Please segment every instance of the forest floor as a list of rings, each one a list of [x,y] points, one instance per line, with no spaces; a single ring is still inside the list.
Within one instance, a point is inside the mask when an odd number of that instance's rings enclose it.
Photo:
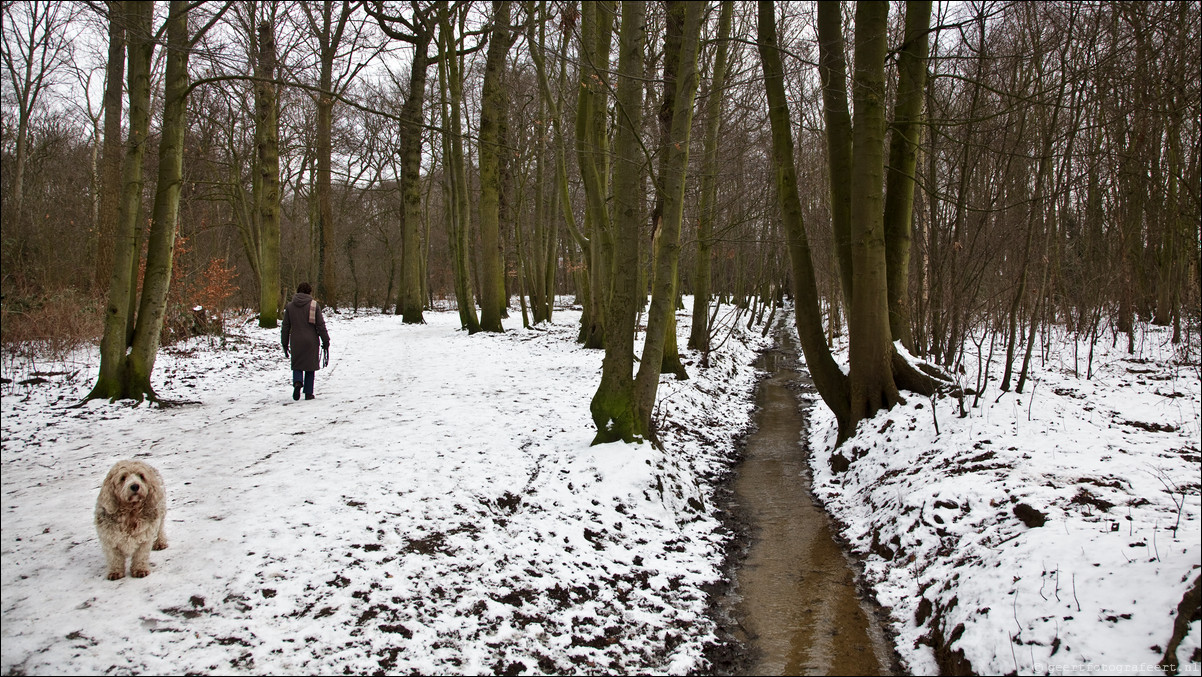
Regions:
[[[1134,353],[1126,352],[1126,336],[1104,338],[1093,349],[1059,333],[1043,337],[1033,354],[1031,374],[1023,393],[999,391],[1003,349],[983,343],[983,360],[970,356],[967,369],[956,378],[967,393],[963,400],[909,396],[908,402],[861,424],[855,437],[836,450],[834,416],[822,405],[812,407],[809,445],[814,495],[841,526],[841,534],[864,567],[864,580],[889,614],[902,660],[911,673],[926,674],[1158,674],[1176,627],[1184,633],[1171,664],[1180,675],[1202,673],[1202,624],[1196,595],[1202,560],[1202,442],[1202,373],[1196,333],[1190,346],[1173,346],[1169,329],[1141,328]],[[1178,607],[1192,586],[1194,596],[1178,628]]]
[[[755,352],[768,342],[740,327],[712,356],[708,370],[688,361],[689,381],[664,380],[658,414],[666,452],[645,444],[590,446],[594,430],[587,405],[598,382],[602,353],[574,343],[580,312],[564,309],[549,327],[467,336],[454,312],[429,312],[424,325],[402,325],[395,315],[327,313],[332,343],[330,367],[317,372],[316,400],[294,402],[278,331],[257,329],[253,322],[231,327],[227,339],[200,338],[162,350],[153,379],[161,397],[201,402],[167,409],[101,401],[73,409],[92,384],[97,366],[94,348],[56,363],[5,356],[3,410],[3,674],[343,673],[681,673],[699,669],[716,625],[708,618],[709,588],[720,579],[727,539],[709,498],[753,409]],[[114,460],[137,457],[158,466],[168,486],[167,550],[152,553],[150,577],[109,582],[91,519],[100,481]]]
[[[200,402],[170,409],[99,401],[71,409],[89,390],[98,365],[94,347],[57,361],[4,353],[2,407],[2,673],[7,674],[151,673],[705,673],[726,644],[712,608],[734,539],[715,498],[727,481],[754,406],[755,354],[771,342],[741,327],[719,336],[708,369],[686,354],[689,381],[663,380],[657,417],[665,445],[590,445],[593,428],[588,410],[603,356],[574,343],[579,311],[564,310],[546,327],[467,336],[454,312],[429,312],[426,325],[401,325],[394,315],[329,313],[332,363],[317,375],[317,400],[294,402],[277,331],[231,325],[225,338],[200,338],[162,350],[153,379],[162,397]],[[930,644],[949,645],[979,672],[1095,672],[1098,666],[1131,665],[1150,673],[1170,637],[1177,605],[1202,563],[1199,494],[1199,362],[1148,332],[1137,355],[1095,355],[1093,379],[1072,377],[1062,358],[1040,361],[1028,395],[989,395],[963,419],[953,415],[954,400],[917,400],[866,423],[831,470],[830,422],[816,405],[809,448],[815,466],[814,493],[838,520],[874,594],[889,611],[903,667],[915,673],[933,672],[938,659]],[[168,486],[167,550],[152,553],[150,577],[109,582],[91,519],[100,481],[113,461],[132,456],[158,466]],[[1202,622],[1193,622],[1178,656],[1197,656]],[[683,347],[689,318],[678,318]]]

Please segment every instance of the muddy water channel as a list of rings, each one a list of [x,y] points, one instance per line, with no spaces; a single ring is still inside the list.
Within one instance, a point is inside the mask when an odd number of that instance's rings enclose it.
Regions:
[[[891,673],[893,652],[872,610],[858,595],[853,571],[845,554],[833,539],[828,517],[810,498],[809,475],[801,442],[804,420],[797,396],[810,385],[798,372],[796,340],[787,329],[777,333],[777,347],[762,355],[760,366],[771,374],[758,387],[757,431],[747,439],[744,458],[736,470],[733,498],[737,509],[750,524],[750,542],[745,561],[735,572],[727,610],[737,622],[735,634],[748,647],[745,675],[871,675]]]

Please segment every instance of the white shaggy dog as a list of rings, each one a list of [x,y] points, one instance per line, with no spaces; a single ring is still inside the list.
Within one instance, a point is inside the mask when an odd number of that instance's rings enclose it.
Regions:
[[[95,524],[107,563],[109,581],[124,578],[126,558],[130,559],[130,576],[137,578],[149,575],[149,554],[152,549],[161,550],[167,547],[164,525],[166,502],[165,491],[160,473],[150,465],[137,460],[122,460],[113,465],[102,484],[95,511]]]

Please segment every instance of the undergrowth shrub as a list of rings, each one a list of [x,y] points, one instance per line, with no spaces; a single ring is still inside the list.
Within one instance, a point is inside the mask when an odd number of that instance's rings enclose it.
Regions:
[[[0,302],[0,340],[5,352],[34,354],[53,359],[62,359],[72,350],[86,343],[98,341],[103,333],[103,298],[71,288],[38,293],[6,290]]]
[[[166,346],[196,336],[224,334],[227,301],[239,291],[235,279],[237,275],[236,269],[223,258],[212,258],[203,266],[189,266],[187,256],[192,250],[187,238],[181,235],[177,239],[174,254],[171,282],[159,345]]]
[[[90,343],[97,345],[104,332],[104,309],[107,299],[103,294],[91,294],[74,288],[40,291],[6,288],[0,302],[0,344],[8,356],[36,356],[43,359],[63,360],[73,350]],[[194,336],[224,334],[225,319],[230,310],[228,302],[238,291],[235,269],[224,258],[212,259],[201,269],[193,271],[181,264],[180,255],[189,251],[186,238],[180,237],[159,345],[166,346]]]

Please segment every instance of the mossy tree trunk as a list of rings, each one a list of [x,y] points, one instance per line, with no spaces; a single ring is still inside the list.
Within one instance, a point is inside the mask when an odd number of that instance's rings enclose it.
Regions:
[[[509,31],[510,1],[498,0],[493,3],[493,27],[488,46],[481,98],[478,154],[481,189],[480,205],[481,309],[481,329],[488,332],[504,332],[501,318],[507,302],[505,288],[503,256],[500,235],[501,160],[500,156],[502,120],[508,99],[501,83],[501,78],[510,42]]]
[[[132,146],[143,143],[148,125],[149,93],[149,67],[152,48],[150,33],[153,5],[129,2],[130,62],[131,131],[122,208],[122,238],[115,262],[102,349],[100,376],[88,398],[130,399],[159,401],[150,382],[159,346],[170,284],[182,181],[187,97],[189,92],[188,57],[195,40],[188,33],[188,1],[171,0],[166,24],[167,52],[157,182],[148,238],[146,264],[132,337],[126,344],[118,335],[130,319],[116,309],[134,298],[133,269],[137,261],[136,236],[123,237],[136,231],[136,224],[126,227],[127,215],[137,213],[140,201],[142,151]]]
[[[924,394],[934,393],[938,382],[920,371],[894,351],[889,323],[883,207],[885,106],[884,66],[886,55],[888,3],[858,2],[855,25],[854,125],[851,129],[851,161],[844,169],[832,162],[830,184],[849,186],[850,267],[845,273],[851,281],[850,311],[848,315],[850,373],[845,376],[831,357],[824,338],[811,258],[802,227],[788,111],[784,96],[772,3],[759,3],[759,47],[765,72],[782,220],[788,233],[796,300],[798,330],[805,358],[820,394],[838,420],[840,442],[853,435],[857,422],[901,401],[900,387]],[[824,110],[838,118],[849,107],[839,94],[847,89],[836,82],[839,70],[834,55],[843,53],[841,20],[820,4],[819,35],[820,59],[824,64]],[[827,120],[827,134],[841,135],[842,122]],[[828,138],[828,148],[844,148],[843,140]],[[838,243],[838,223],[834,223]]]
[[[608,272],[609,285],[608,301],[605,305],[605,353],[600,384],[591,401],[590,409],[597,429],[593,444],[617,441],[639,441],[646,432],[641,428],[636,408],[633,373],[633,347],[635,322],[638,305],[638,257],[644,159],[638,136],[642,125],[643,91],[642,77],[645,48],[645,2],[624,1],[622,5],[622,18],[619,41],[616,95],[613,183],[614,212],[611,231],[599,233],[604,254],[602,265]],[[606,11],[598,6],[598,13]]]
[[[313,212],[315,236],[318,247],[318,275],[315,287],[317,293],[328,304],[337,305],[339,292],[335,256],[337,249],[337,237],[332,205],[332,140],[334,93],[333,69],[351,13],[350,5],[342,2],[340,14],[335,18],[335,0],[324,0],[319,4],[302,4],[311,34],[318,42],[319,76],[318,91],[316,95],[316,171],[314,193],[316,204]]]
[[[148,378],[153,371],[165,316],[173,263],[174,247],[178,231],[178,211],[183,179],[183,161],[186,127],[187,98],[189,91],[188,61],[192,44],[188,34],[188,18],[189,2],[185,0],[171,0],[167,21],[167,55],[164,80],[164,97],[156,187],[147,246],[147,257],[133,341],[129,355],[131,377],[135,385],[142,387],[147,395],[154,397]]]
[[[539,82],[539,118],[550,122],[539,136],[537,155],[537,185],[534,230],[531,260],[533,271],[530,276],[534,306],[532,311],[534,324],[552,321],[555,299],[560,237],[557,214],[560,204],[558,163],[563,157],[560,112],[563,94],[562,79],[566,70],[560,61],[560,87],[552,94],[545,70],[547,2],[540,0],[536,6],[532,0],[527,3],[528,16],[538,18],[527,23],[531,55],[537,53],[536,69]],[[566,32],[561,32],[560,53],[566,40]],[[532,35],[537,26],[537,39]],[[566,210],[571,215],[571,204]]]
[[[534,325],[550,321],[550,294],[546,287],[545,265],[549,262],[544,254],[549,231],[555,231],[548,216],[549,205],[547,183],[547,143],[549,138],[546,126],[537,136],[534,145],[535,174],[532,213],[531,254],[519,247],[518,256],[521,286],[527,289],[529,295],[531,320]],[[538,3],[528,0],[525,5],[530,25],[528,31],[530,52],[544,53],[546,42],[545,19],[546,5],[545,0]],[[547,124],[547,97],[540,83],[537,107],[537,119]],[[522,230],[520,224],[515,231],[520,239]],[[534,39],[534,31],[536,24],[538,33]],[[525,305],[523,305],[523,317],[525,323]]]
[[[658,364],[659,372],[675,374],[680,380],[689,378],[678,352],[674,309],[678,274],[680,222],[683,214],[684,173],[687,168],[689,139],[698,76],[696,62],[700,29],[700,5],[671,0],[666,5],[666,30],[663,53],[663,94],[658,117],[660,131],[659,170],[655,178],[656,203],[652,213],[652,294],[670,293],[672,299],[663,301],[667,305],[657,308],[654,297],[648,317],[648,332],[663,333],[663,338],[648,333],[640,374],[648,363],[647,358]],[[647,387],[639,386],[641,401]],[[668,308],[667,315],[662,315],[664,307]],[[654,348],[649,355],[646,347]]]
[[[688,347],[708,354],[710,329],[708,319],[711,284],[711,252],[713,244],[713,229],[716,218],[718,147],[719,143],[718,135],[722,120],[722,98],[724,94],[733,9],[733,0],[722,0],[719,18],[717,51],[706,100],[706,116],[702,166],[700,206],[698,220],[698,246],[693,279],[694,293],[692,322]]]
[[[461,117],[462,82],[460,58],[455,55],[458,41],[449,15],[444,14],[440,19],[439,38],[440,51],[445,56],[438,60],[441,108],[444,128],[442,142],[447,204],[446,214],[448,233],[454,264],[454,285],[458,309],[462,328],[473,334],[481,329],[475,306],[475,302],[470,277],[468,227],[469,212]]]
[[[826,343],[814,268],[804,227],[794,159],[794,148],[779,49],[777,43],[773,2],[761,0],[758,5],[758,47],[764,72],[772,139],[772,153],[781,220],[786,232],[792,272],[796,325],[805,360],[821,397],[837,418],[841,430],[846,430],[850,423],[850,403],[847,377],[834,360]]]
[[[609,197],[609,137],[607,120],[609,81],[609,54],[612,40],[615,6],[612,1],[602,0],[598,2],[584,2],[581,6],[580,45],[581,70],[575,123],[577,159],[585,196],[585,228],[589,245],[583,252],[588,280],[580,339],[587,348],[601,348],[609,335],[607,309],[611,290],[609,265],[614,259],[611,220],[607,201]]]
[[[853,274],[851,314],[849,318],[849,346],[851,413],[853,420],[870,419],[879,409],[889,409],[901,400],[891,369],[892,341],[889,325],[883,213],[885,102],[884,64],[887,51],[887,23],[889,6],[887,2],[861,1],[856,4],[853,85],[853,115],[851,233]],[[831,176],[832,184],[841,177]]]
[[[561,65],[559,72],[560,79],[558,90],[553,92],[550,77],[546,69],[545,46],[546,4],[541,1],[537,11],[542,20],[527,24],[527,37],[529,45],[538,45],[531,48],[530,53],[535,64],[540,90],[541,100],[548,110],[552,134],[552,148],[554,155],[554,197],[550,200],[560,208],[568,232],[579,249],[583,252],[585,261],[589,260],[592,243],[577,223],[570,196],[567,174],[566,145],[563,132],[563,94],[567,71],[566,65]],[[544,282],[546,290],[546,320],[550,320],[554,301],[555,281],[558,253],[557,228],[548,227],[545,251]],[[592,304],[587,275],[582,275],[577,288],[584,311],[582,315],[582,338],[584,327],[589,325],[589,310]],[[527,12],[534,16],[534,4],[532,0],[527,3]],[[536,24],[539,28],[539,37],[535,39],[533,31]],[[560,53],[564,47],[566,37],[562,39]]]
[[[139,239],[144,159],[150,120],[150,68],[154,47],[152,36],[153,5],[149,3],[119,3],[110,15],[110,21],[118,21],[124,26],[128,44],[126,73],[129,102],[129,127],[124,146],[121,174],[121,191],[103,333],[100,347],[101,359],[97,381],[86,399],[104,398],[115,399],[134,397],[128,374],[128,351],[132,338],[132,329],[136,306],[135,277],[140,258]],[[136,399],[141,399],[146,394],[139,392]]]
[[[823,89],[823,106],[826,129],[827,160],[830,190],[831,221],[842,294],[846,310],[850,311],[853,278],[851,244],[851,187],[847,180],[851,175],[852,155],[852,123],[848,103],[846,83],[846,61],[844,49],[841,4],[836,2],[819,2],[817,6],[817,25],[819,45],[819,71]]]
[[[97,289],[103,289],[105,283],[109,281],[113,270],[113,260],[120,206],[122,163],[122,121],[123,109],[121,101],[125,68],[126,32],[122,19],[124,15],[123,0],[108,1],[109,21],[108,57],[104,98],[104,139],[101,157],[100,186],[100,205],[98,222],[95,284]]]
[[[405,42],[413,46],[407,95],[401,107],[400,168],[402,265],[396,312],[405,324],[424,324],[423,271],[421,241],[423,217],[420,175],[424,123],[424,99],[429,67],[433,62],[428,52],[436,27],[449,10],[445,1],[431,4],[411,3],[409,16],[390,16],[381,3],[367,3],[363,6],[377,21],[381,29],[388,37]]]
[[[258,213],[260,230],[258,260],[260,296],[259,326],[265,328],[277,328],[280,308],[283,299],[280,276],[280,208],[279,129],[279,110],[276,89],[274,82],[277,61],[273,15],[260,20],[258,25],[255,73],[257,79],[255,85],[256,125],[255,129],[257,182],[255,200]]]
[[[659,221],[653,241],[654,277],[651,302],[647,315],[647,329],[642,356],[635,384],[636,403],[641,433],[653,436],[652,419],[660,373],[675,373],[682,378],[687,377],[677,355],[670,370],[664,368],[669,361],[668,348],[675,348],[676,325],[675,320],[676,287],[685,186],[695,96],[698,84],[697,55],[704,4],[700,3],[672,2],[668,6],[668,29],[664,55],[665,87],[671,82],[671,96],[665,91],[664,103],[668,110],[661,114],[661,124],[666,119],[668,132],[666,142],[660,146],[666,153],[658,176],[662,201]]]
[[[917,165],[919,136],[922,128],[922,110],[926,84],[926,65],[929,49],[928,32],[932,3],[928,0],[914,0],[906,3],[904,40],[898,61],[898,82],[890,142],[884,211],[889,317],[892,336],[913,353],[915,348],[912,330],[909,297],[910,248],[914,199],[914,179]]]

